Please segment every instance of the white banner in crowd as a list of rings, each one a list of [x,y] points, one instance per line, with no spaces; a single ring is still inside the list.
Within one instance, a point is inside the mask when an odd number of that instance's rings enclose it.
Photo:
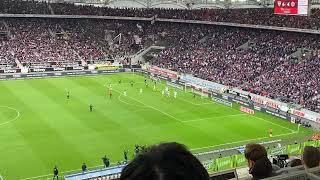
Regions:
[[[200,86],[213,91],[223,93],[227,88],[228,87],[217,83],[205,80],[195,77],[191,75],[183,74],[185,75],[180,75],[180,79],[181,81],[189,83]]]
[[[181,74],[183,75],[179,75],[181,81],[183,82],[192,84],[194,86],[199,86],[206,89],[217,92],[222,93],[226,92],[224,91],[228,89],[229,89],[230,93],[237,95],[238,94],[243,97],[248,98],[248,95],[250,95],[252,101],[263,106],[283,111],[302,118],[315,122],[320,123],[320,114],[309,110],[303,109],[295,109],[291,108],[288,104],[262,96],[254,94],[235,88],[230,89],[228,86],[223,85],[213,82],[201,79],[188,74]],[[157,66],[152,66],[150,69],[151,72],[155,72],[159,73],[163,75],[165,74],[167,77],[178,75],[178,73],[169,70],[165,70],[161,68],[155,67]]]

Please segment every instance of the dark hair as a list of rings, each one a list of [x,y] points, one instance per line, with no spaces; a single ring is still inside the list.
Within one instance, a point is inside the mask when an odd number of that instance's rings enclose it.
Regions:
[[[290,161],[288,165],[290,167],[296,167],[302,165],[302,163],[301,159],[294,159]]]
[[[264,146],[263,146],[259,144],[247,144],[245,148],[245,153],[244,151],[245,157],[248,161],[249,160],[256,162],[258,160],[262,158],[267,157],[267,152]]]
[[[131,162],[124,168],[121,174],[120,180],[196,180],[209,180],[209,176],[207,171],[196,157],[192,155],[190,151],[187,150],[185,146],[174,142],[170,143],[164,143],[147,148],[146,151],[139,155]]]
[[[311,146],[306,146],[304,149],[303,156],[302,156],[304,164],[305,164],[307,168],[311,168],[319,166],[320,162],[320,153],[318,148]]]
[[[259,144],[247,144],[245,150],[245,158],[254,162],[254,163],[253,167],[249,170],[249,172],[253,177],[253,179],[261,179],[269,177],[272,175],[272,165],[267,156],[267,152],[264,146],[263,146]]]

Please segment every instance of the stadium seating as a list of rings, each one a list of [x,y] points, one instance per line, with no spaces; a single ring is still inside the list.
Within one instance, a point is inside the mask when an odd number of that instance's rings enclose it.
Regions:
[[[241,87],[245,90],[287,102],[292,102],[300,104],[314,111],[320,112],[319,107],[318,90],[320,86],[320,81],[317,77],[319,73],[319,52],[320,38],[315,35],[308,35],[300,36],[294,33],[256,30],[233,28],[216,27],[203,25],[158,23],[152,26],[151,23],[123,21],[47,19],[2,19],[8,26],[11,38],[1,38],[0,54],[0,68],[12,68],[16,66],[15,60],[19,60],[26,67],[61,67],[71,65],[79,65],[83,61],[88,62],[112,59],[118,59],[127,64],[126,58],[151,45],[159,43],[166,44],[167,48],[150,61],[154,65],[184,73],[190,73],[202,78],[230,86]],[[310,56],[302,57],[297,62],[293,62],[291,55],[300,48],[305,48],[311,51]],[[122,37],[111,44],[105,37],[108,35],[107,30],[111,37]],[[5,32],[7,27],[0,26]]]
[[[245,24],[250,24],[274,26],[289,27],[308,29],[320,29],[319,13],[320,13],[319,9],[313,9],[310,17],[294,16],[285,16],[273,15],[273,8],[266,8],[234,9],[197,9],[193,10],[183,9],[162,9],[158,8],[140,9],[121,9],[105,7],[85,6],[76,5],[68,3],[53,3],[49,4],[45,2],[14,0],[15,1],[7,0],[0,1],[0,13],[27,14],[47,14],[78,15],[93,15],[116,16],[139,17],[151,17],[156,15],[160,18],[185,19],[188,20],[204,20],[222,22],[229,22]]]
[[[293,33],[238,29],[234,28],[212,27],[201,25],[195,25],[159,23],[153,26],[143,22],[129,22],[94,20],[2,19],[4,23],[0,23],[1,40],[0,53],[0,69],[15,68],[17,59],[26,67],[60,67],[110,59],[116,59],[125,64],[129,63],[127,57],[155,43],[165,43],[168,47],[152,60],[152,64],[185,73],[190,73],[202,78],[218,82],[225,85],[240,87],[251,92],[263,95],[286,102],[294,102],[319,113],[319,96],[318,91],[320,84],[317,74],[319,73],[319,47],[320,41],[318,36],[312,35],[299,36]],[[64,3],[50,4],[43,2],[18,0],[14,1],[5,0],[0,2],[0,13],[60,14],[77,14],[123,16],[151,17],[157,14],[161,18],[172,18],[206,20],[270,25],[317,29],[320,25],[319,10],[315,9],[314,14],[310,17],[277,16],[272,14],[272,9],[222,9],[188,10],[158,9],[112,9],[107,7],[79,6]],[[291,55],[300,48],[308,49],[313,52],[310,56],[302,57],[299,62],[291,63]],[[108,35],[116,41],[112,43],[107,39]]]

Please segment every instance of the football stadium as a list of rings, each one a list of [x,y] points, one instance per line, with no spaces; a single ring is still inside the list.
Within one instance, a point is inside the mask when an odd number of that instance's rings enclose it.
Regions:
[[[103,0],[0,0],[0,180],[46,180],[53,179],[76,180],[188,180],[265,179],[278,180],[301,179],[320,179],[320,8],[319,1],[285,0],[254,0],[196,1],[115,0],[111,1]]]

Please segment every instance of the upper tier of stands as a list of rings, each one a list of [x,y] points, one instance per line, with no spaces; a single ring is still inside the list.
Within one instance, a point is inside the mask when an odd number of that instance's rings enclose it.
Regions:
[[[64,66],[72,64],[79,64],[83,61],[100,61],[116,56],[126,56],[131,55],[153,44],[165,44],[167,48],[151,61],[154,65],[184,73],[190,73],[202,78],[230,86],[239,87],[252,92],[287,102],[294,102],[315,111],[320,112],[318,104],[320,84],[320,65],[319,61],[320,53],[320,37],[316,35],[291,33],[287,32],[258,30],[239,28],[229,28],[217,26],[170,23],[163,23],[157,22],[153,25],[148,22],[143,22],[84,19],[44,19],[9,18],[1,19],[10,37],[0,39],[0,63],[6,66],[14,66],[17,59],[25,66],[41,67],[56,66]],[[121,44],[117,40],[112,49],[106,37],[108,33],[112,37],[121,34]],[[298,60],[292,58],[292,54],[298,52],[300,48],[307,49],[309,53]]]
[[[105,7],[84,6],[74,5],[75,4],[57,3],[48,4],[45,2],[29,1],[19,0],[0,0],[0,13],[19,14],[48,14],[71,15],[88,15],[111,16],[140,17],[152,17],[156,15],[160,18],[180,19],[191,20],[201,20],[223,22],[228,22],[245,24],[266,25],[271,26],[290,27],[308,29],[320,29],[320,9],[312,9],[311,17],[295,16],[289,16],[273,15],[273,8],[261,8],[239,9],[200,9],[196,10],[178,9],[161,9],[157,8],[141,9],[121,9]]]

